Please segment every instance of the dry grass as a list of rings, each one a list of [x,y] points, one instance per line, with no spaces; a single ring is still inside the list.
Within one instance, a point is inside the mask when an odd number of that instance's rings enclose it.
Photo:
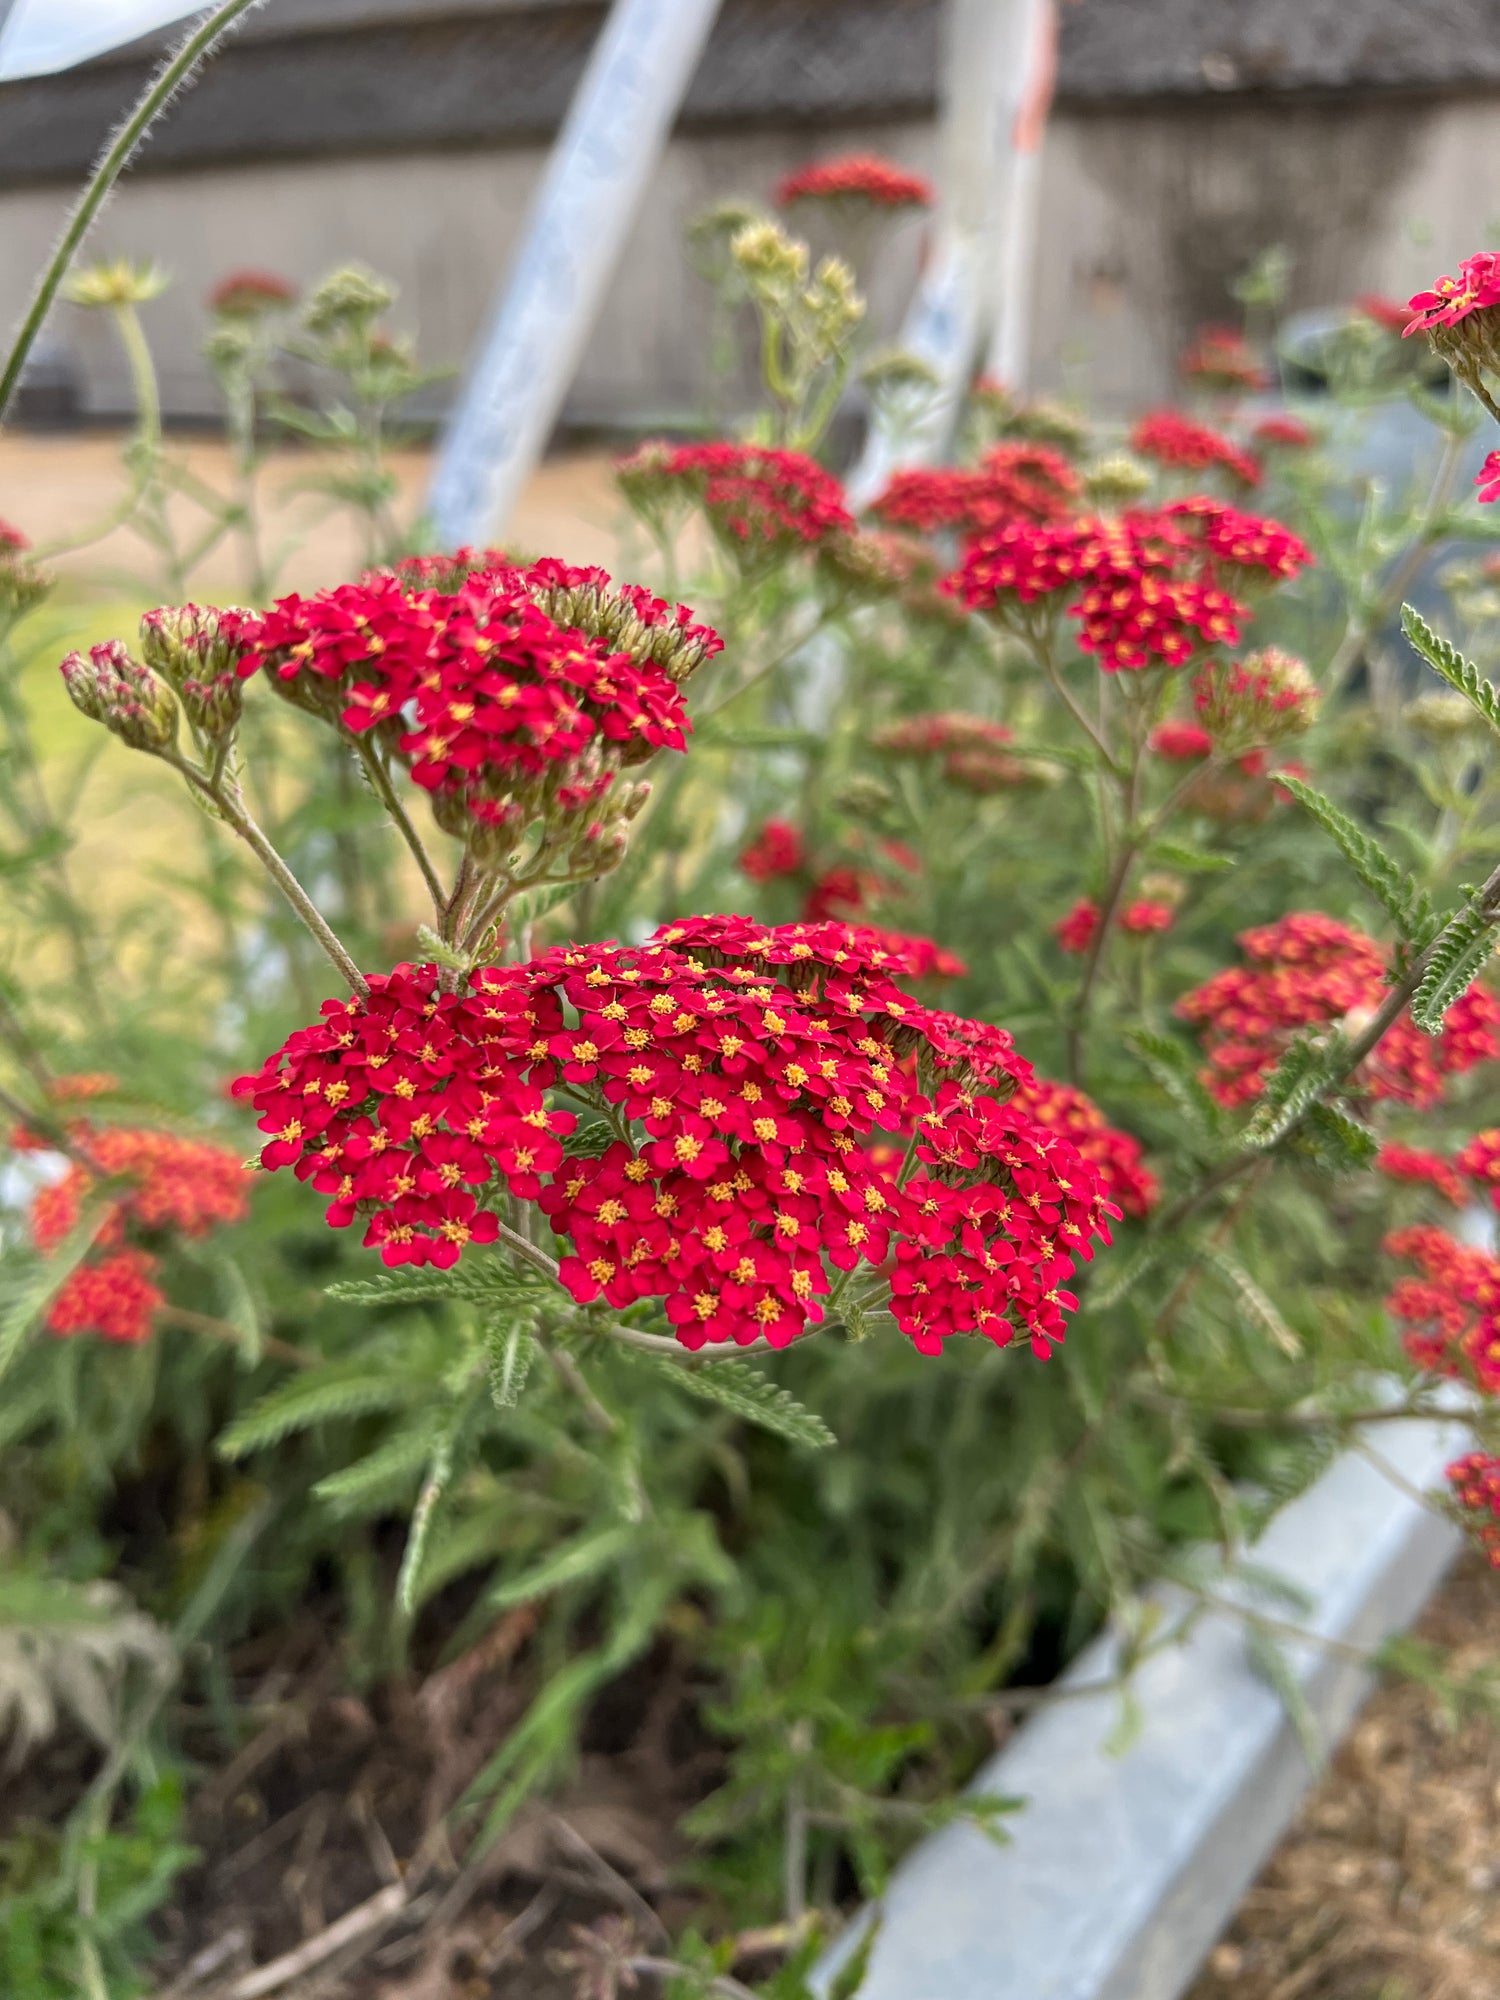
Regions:
[[[1386,1683],[1368,1703],[1348,1741],[1248,1896],[1188,2000],[1500,2000],[1500,1726],[1474,1713],[1454,1715],[1439,1694],[1405,1680]],[[1418,1627],[1418,1636],[1449,1654],[1454,1680],[1500,1666],[1500,1577],[1468,1558],[1441,1592]]]

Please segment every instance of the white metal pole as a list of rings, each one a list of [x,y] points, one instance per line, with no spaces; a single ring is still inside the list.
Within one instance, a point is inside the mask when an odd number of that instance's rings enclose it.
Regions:
[[[719,0],[614,0],[545,171],[514,265],[446,431],[428,501],[434,539],[445,548],[499,534],[556,421],[643,192],[657,164],[718,10]]]
[[[992,267],[1004,197],[1015,181],[1010,164],[1035,62],[1037,12],[1050,0],[950,0],[938,210],[931,253],[901,334],[901,344],[931,365],[941,384],[920,424],[906,428],[898,448],[901,463],[931,463],[941,458],[948,446],[970,376],[983,347],[994,296]],[[855,506],[865,506],[881,492],[897,462],[896,441],[875,425],[848,485]]]
[[[1015,392],[1028,386],[1043,142],[1055,82],[1058,24],[1055,0],[1020,0],[1020,10],[1027,18],[1017,26],[1024,58],[995,207],[989,345],[986,370]]]

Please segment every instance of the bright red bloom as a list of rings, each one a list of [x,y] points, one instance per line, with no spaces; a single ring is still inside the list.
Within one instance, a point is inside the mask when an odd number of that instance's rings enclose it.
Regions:
[[[647,507],[675,497],[700,506],[721,543],[743,563],[770,563],[803,547],[815,547],[831,535],[854,533],[856,525],[839,482],[805,454],[728,441],[686,445],[648,444],[617,464],[616,474],[625,493]]]
[[[1438,1228],[1421,1226],[1391,1233],[1382,1246],[1389,1255],[1414,1263],[1421,1276],[1399,1280],[1385,1301],[1388,1312],[1404,1326],[1403,1343],[1412,1361],[1431,1374],[1472,1380],[1489,1395],[1500,1391],[1500,1260],[1488,1252],[1461,1243]]]
[[[1179,365],[1184,376],[1216,389],[1260,390],[1268,386],[1269,378],[1241,332],[1232,326],[1215,325],[1204,328],[1182,356]]]
[[[1199,496],[1171,503],[1163,511],[1163,519],[1178,526],[1197,540],[1211,559],[1222,581],[1241,588],[1250,586],[1258,575],[1280,580],[1293,578],[1313,560],[1311,551],[1303,541],[1275,520],[1245,513],[1214,499]]]
[[[289,1165],[331,1199],[329,1222],[342,1227],[359,1215],[386,1262],[445,1262],[495,1232],[484,1172],[543,1209],[565,1246],[560,1279],[579,1301],[659,1299],[684,1345],[765,1338],[781,1346],[821,1316],[830,1271],[897,1262],[891,1281],[896,1320],[925,1352],[975,1330],[1003,1345],[1022,1330],[1039,1353],[1060,1336],[1072,1298],[1059,1287],[1117,1212],[1098,1174],[1068,1141],[991,1093],[1031,1079],[1005,1031],[934,1011],[911,998],[890,975],[951,968],[928,942],[836,924],[766,928],[738,916],[673,924],[639,947],[567,946],[525,964],[479,970],[456,992],[444,992],[434,966],[371,977],[369,1000],[333,1001],[237,1090],[260,1112],[266,1167]],[[563,1079],[571,1096],[630,1122],[629,1135],[597,1155],[567,1153],[577,1117],[550,1104],[548,1088]],[[865,1144],[880,1132],[916,1131],[912,1178],[899,1186]]]
[[[1220,1102],[1233,1106],[1254,1099],[1298,1030],[1366,1019],[1378,1009],[1387,991],[1387,953],[1374,940],[1321,913],[1305,912],[1239,935],[1238,943],[1251,964],[1224,970],[1178,1002],[1177,1013],[1202,1029],[1209,1065],[1204,1081]],[[1440,1099],[1444,1077],[1500,1057],[1500,1004],[1477,983],[1449,1009],[1440,1038],[1426,1037],[1404,1013],[1357,1071],[1354,1085],[1377,1097],[1428,1107]]]
[[[1479,1132],[1456,1156],[1453,1165],[1457,1172],[1473,1182],[1490,1189],[1495,1206],[1500,1209],[1500,1128]]]
[[[798,201],[811,199],[863,201],[879,208],[930,207],[933,200],[932,184],[924,177],[874,154],[851,154],[801,167],[781,179],[772,198],[777,207],[787,207]]]
[[[752,880],[762,882],[798,873],[806,861],[805,845],[799,831],[787,822],[774,819],[765,823],[752,841],[739,856],[738,864],[742,872]]]
[[[1153,900],[1138,900],[1127,905],[1121,914],[1120,921],[1122,930],[1135,934],[1163,933],[1171,928],[1175,919],[1175,910],[1171,904]]]
[[[1375,1162],[1376,1170],[1393,1179],[1430,1185],[1446,1200],[1455,1206],[1463,1206],[1466,1193],[1455,1162],[1438,1153],[1412,1148],[1395,1141],[1387,1141],[1380,1149]]]
[[[848,863],[831,866],[823,870],[811,885],[804,900],[802,915],[805,922],[816,924],[847,917],[865,906],[879,886],[878,878]]]
[[[1191,470],[1208,470],[1218,465],[1248,487],[1260,484],[1261,469],[1257,460],[1224,435],[1171,409],[1152,412],[1138,420],[1130,434],[1130,449],[1163,465]]]
[[[1204,646],[1237,641],[1246,608],[1216,584],[1209,551],[1175,519],[1133,513],[1115,521],[1082,516],[1070,522],[1039,525],[1009,521],[972,539],[961,565],[943,586],[969,606],[1011,621],[1025,616],[1022,608],[1054,595],[1077,594],[1067,613],[1079,622],[1079,648],[1097,655],[1104,671],[1133,670],[1155,665],[1181,665]]]
[[[45,1322],[50,1332],[60,1337],[89,1332],[118,1343],[138,1343],[149,1336],[156,1311],[166,1300],[151,1280],[156,1261],[140,1250],[126,1248],[74,1270],[62,1284],[48,1308]]]
[[[38,1190],[28,1216],[33,1240],[41,1251],[53,1250],[75,1227],[98,1175],[126,1177],[131,1184],[109,1206],[92,1241],[88,1260],[71,1273],[50,1306],[45,1324],[58,1335],[92,1331],[116,1341],[145,1339],[164,1296],[151,1281],[158,1260],[133,1239],[171,1234],[195,1238],[243,1218],[247,1208],[248,1178],[236,1155],[214,1145],[147,1129],[78,1125],[71,1128],[74,1139],[98,1173],[75,1163],[58,1183]],[[76,1094],[93,1095],[97,1084],[113,1087],[114,1078],[77,1078],[91,1088]]]
[[[23,553],[30,547],[29,538],[20,530],[5,520],[0,519],[0,557]]]
[[[1168,721],[1158,725],[1149,738],[1149,748],[1157,754],[1173,761],[1196,761],[1211,756],[1213,748],[1213,740],[1207,731],[1198,724],[1184,721]]]
[[[543,562],[526,571],[502,568],[476,570],[450,590],[413,587],[398,573],[380,573],[310,598],[284,597],[266,613],[237,619],[240,676],[263,669],[289,698],[357,734],[371,730],[433,800],[439,823],[466,835],[477,825],[523,827],[535,818],[599,830],[628,810],[632,788],[618,788],[606,806],[619,769],[641,763],[662,747],[681,751],[691,726],[667,656],[684,674],[718,645],[717,637],[645,593],[604,599],[598,573]],[[554,620],[537,600],[560,595],[603,605],[599,618],[626,643],[615,644]]]
[[[1267,447],[1298,450],[1309,448],[1317,442],[1316,434],[1306,423],[1288,414],[1276,414],[1263,419],[1254,426],[1252,436],[1253,442]]]
[[[1405,335],[1454,326],[1473,313],[1500,303],[1500,253],[1483,252],[1462,261],[1458,277],[1440,277],[1430,289],[1414,295],[1409,302],[1410,320],[1403,330]]]
[[[1008,520],[1044,522],[1065,516],[1081,488],[1080,474],[1056,450],[1035,443],[1000,443],[990,449],[976,468],[913,467],[897,470],[870,510],[885,523],[929,533],[941,530],[976,532]]]
[[[1389,332],[1404,333],[1411,317],[1411,308],[1398,301],[1373,293],[1358,295],[1354,302],[1355,308],[1361,315]]]
[[[211,311],[228,317],[248,318],[289,306],[297,299],[296,287],[274,273],[252,269],[241,269],[229,274],[215,285],[207,300]]]
[[[1102,1175],[1109,1198],[1129,1217],[1143,1218],[1158,1201],[1160,1189],[1156,1176],[1145,1166],[1142,1145],[1131,1135],[1110,1125],[1094,1102],[1073,1086],[1038,1077],[1018,1085],[1012,1101],[1046,1127],[1063,1132],[1079,1151]]]
[[[1081,954],[1089,948],[1097,929],[1101,912],[1098,904],[1090,899],[1080,899],[1065,916],[1052,927],[1061,949],[1071,954]]]
[[[1476,1517],[1470,1526],[1493,1567],[1500,1568],[1500,1457],[1483,1451],[1475,1451],[1466,1455],[1446,1468],[1445,1475],[1452,1489],[1455,1504],[1466,1513]]]
[[[1500,499],[1500,451],[1491,451],[1486,457],[1480,472],[1476,477],[1474,483],[1480,490],[1477,496],[1479,503],[1490,504]]]

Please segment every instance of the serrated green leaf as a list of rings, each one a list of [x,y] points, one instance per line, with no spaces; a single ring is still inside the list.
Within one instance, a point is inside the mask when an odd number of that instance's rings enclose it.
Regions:
[[[618,1136],[606,1120],[597,1118],[582,1122],[568,1138],[566,1151],[569,1158],[596,1158],[603,1154]]]
[[[530,1265],[495,1256],[471,1258],[454,1268],[455,1290],[477,1304],[493,1309],[514,1308],[557,1294],[550,1278]]]
[[[1277,781],[1323,828],[1339,847],[1361,882],[1382,903],[1403,938],[1425,944],[1434,924],[1431,898],[1384,848],[1322,794],[1296,777],[1280,773]]]
[[[1491,726],[1500,732],[1500,689],[1479,674],[1477,667],[1447,641],[1438,636],[1411,604],[1403,604],[1401,616],[1403,629],[1410,643],[1426,662],[1451,686],[1466,697]]]
[[[356,1279],[342,1280],[326,1288],[325,1296],[342,1302],[371,1305],[394,1304],[421,1301],[453,1295],[459,1290],[457,1270],[424,1267],[407,1271],[391,1271]]]
[[[628,1349],[632,1360],[675,1382],[685,1392],[721,1406],[791,1442],[811,1448],[824,1448],[838,1441],[823,1419],[808,1409],[790,1392],[743,1361],[725,1359],[701,1365]]]
[[[1246,1619],[1245,1641],[1247,1658],[1252,1668],[1275,1693],[1297,1734],[1310,1768],[1316,1773],[1321,1767],[1327,1755],[1323,1737],[1291,1660],[1276,1634],[1261,1621],[1249,1615]]]
[[[382,1374],[374,1363],[367,1360],[332,1364],[272,1390],[220,1436],[216,1449],[223,1458],[239,1458],[325,1421],[409,1409],[434,1394],[433,1383],[411,1375]]]
[[[1288,1358],[1299,1358],[1303,1350],[1301,1341],[1285,1320],[1272,1300],[1243,1266],[1218,1244],[1204,1243],[1201,1253],[1226,1281],[1250,1319],[1262,1329]]]
[[[1412,1019],[1425,1034],[1441,1035],[1445,1014],[1468,989],[1500,943],[1500,923],[1474,903],[1454,913],[1436,940],[1423,976],[1411,1003]]]
[[[1192,844],[1175,840],[1157,840],[1149,848],[1149,859],[1158,864],[1188,872],[1222,872],[1232,869],[1235,864],[1233,858],[1220,855]]]
[[[394,1489],[421,1473],[433,1450],[433,1433],[430,1423],[397,1432],[372,1452],[318,1481],[312,1489],[315,1497],[342,1515],[352,1515],[390,1500]]]
[[[496,1408],[512,1408],[520,1399],[537,1352],[537,1344],[525,1322],[492,1320],[485,1325],[484,1334],[488,1364],[489,1393]]]
[[[453,1473],[457,1422],[455,1421],[438,1438],[432,1448],[423,1485],[411,1518],[396,1587],[397,1604],[403,1618],[410,1618],[415,1608],[423,1559],[436,1513]]]
[[[456,952],[428,925],[423,923],[417,926],[417,937],[423,949],[424,957],[455,971],[466,973],[471,969],[471,959]]]
[[[626,1554],[641,1531],[634,1523],[609,1526],[567,1543],[518,1576],[495,1586],[484,1599],[489,1608],[499,1610],[543,1596],[571,1585],[586,1582],[613,1569]]]
[[[1123,1259],[1102,1284],[1088,1286],[1084,1294],[1084,1310],[1108,1311],[1121,1302],[1128,1294],[1160,1261],[1164,1253],[1157,1244],[1142,1244],[1127,1258]]]
[[[1289,1045],[1276,1069],[1265,1079],[1262,1100],[1244,1133],[1244,1145],[1254,1150],[1266,1150],[1275,1145],[1300,1118],[1331,1080],[1333,1071],[1332,1052],[1327,1045],[1320,1047],[1301,1037]]]
[[[1172,1037],[1137,1028],[1124,1036],[1126,1046],[1142,1063],[1159,1087],[1199,1130],[1209,1136],[1223,1128],[1220,1108],[1201,1080],[1197,1058],[1186,1046]]]
[[[1320,1162],[1336,1172],[1360,1172],[1372,1165],[1379,1150],[1379,1138],[1358,1120],[1334,1106],[1319,1101],[1308,1107],[1303,1120],[1303,1137],[1320,1157]]]

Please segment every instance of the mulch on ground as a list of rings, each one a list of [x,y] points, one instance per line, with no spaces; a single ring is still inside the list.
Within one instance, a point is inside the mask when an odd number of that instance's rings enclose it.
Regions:
[[[1408,1679],[1390,1679],[1370,1699],[1348,1739],[1249,1894],[1188,2000],[1500,2000],[1500,1717]],[[1500,1677],[1500,1578],[1477,1558],[1466,1558],[1427,1610],[1415,1636],[1450,1654],[1450,1677],[1458,1686],[1489,1671]]]

